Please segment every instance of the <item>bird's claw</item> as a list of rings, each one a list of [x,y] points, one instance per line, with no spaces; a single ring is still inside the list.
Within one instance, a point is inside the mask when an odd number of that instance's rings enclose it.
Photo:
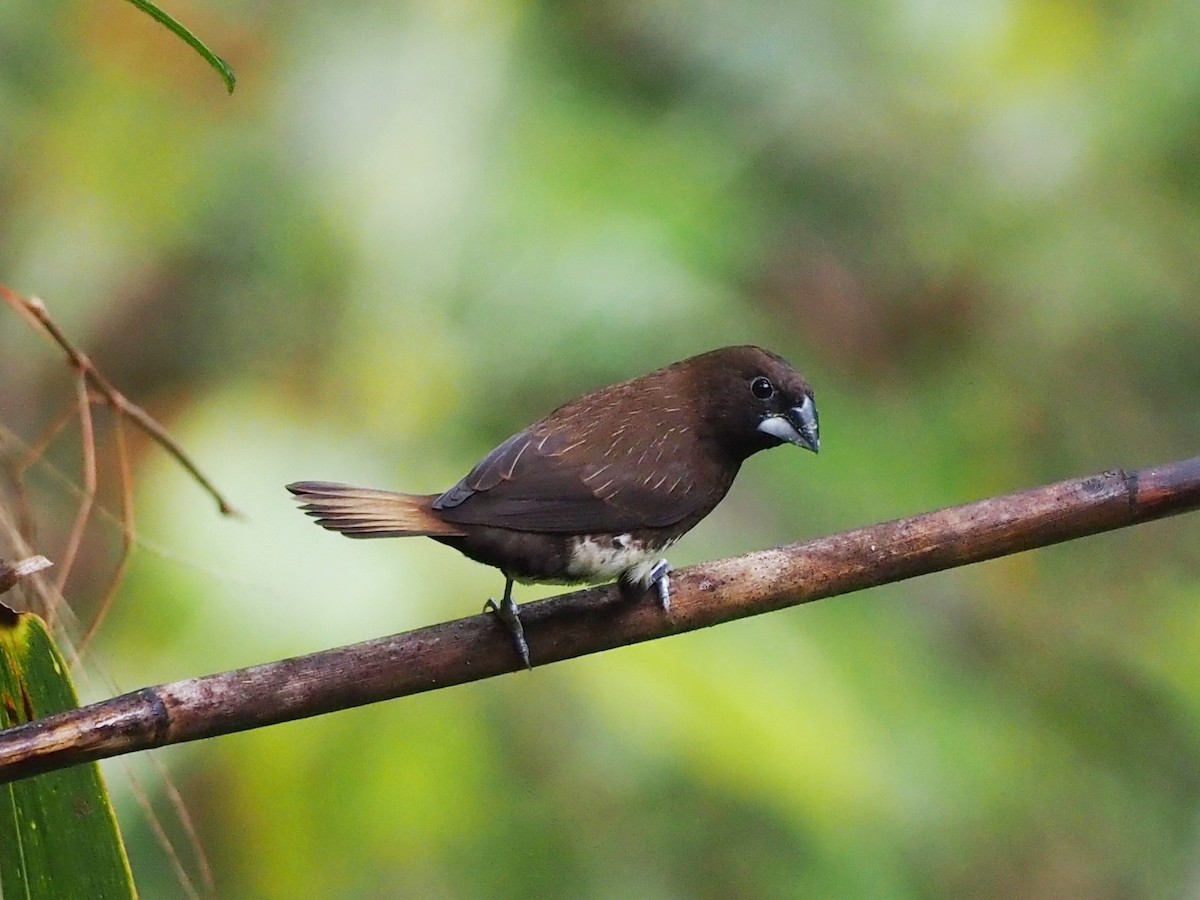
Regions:
[[[669,574],[672,570],[672,566],[664,559],[660,559],[650,570],[647,576],[647,585],[656,589],[661,607],[665,613],[669,613],[671,607]]]
[[[528,646],[516,604],[507,593],[498,604],[494,599],[489,598],[484,606],[484,611],[494,613],[498,619],[510,633],[514,646],[526,669],[532,669]]]

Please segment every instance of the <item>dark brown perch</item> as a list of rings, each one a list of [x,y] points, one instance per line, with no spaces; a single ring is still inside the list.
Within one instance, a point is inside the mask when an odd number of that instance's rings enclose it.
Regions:
[[[1200,456],[1187,460],[1130,473],[1119,471],[1073,480],[694,567],[675,573],[670,620],[653,604],[623,602],[614,585],[576,592],[523,606],[522,614],[536,666],[719,623],[1190,511],[1200,506]],[[506,633],[490,615],[478,615],[393,636],[239,670],[151,687],[0,732],[0,783],[75,764],[144,749],[220,735],[486,678],[518,667]]]

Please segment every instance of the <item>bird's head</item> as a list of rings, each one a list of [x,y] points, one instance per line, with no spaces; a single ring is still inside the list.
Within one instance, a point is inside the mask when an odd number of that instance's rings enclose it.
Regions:
[[[781,357],[755,346],[739,346],[719,349],[688,360],[691,378],[704,399],[705,419],[715,439],[743,459],[760,450],[788,443],[816,452],[819,448],[818,416],[811,387],[802,375]]]

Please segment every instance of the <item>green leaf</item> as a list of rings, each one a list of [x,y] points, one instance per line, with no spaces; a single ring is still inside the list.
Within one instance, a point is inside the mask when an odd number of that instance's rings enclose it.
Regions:
[[[0,896],[7,898],[131,898],[136,896],[129,864],[106,787],[94,762],[0,786]],[[5,728],[78,706],[78,700],[65,664],[40,618],[30,613],[16,613],[0,605],[0,726]]]
[[[190,46],[214,68],[223,80],[229,93],[233,92],[236,82],[235,74],[227,62],[215,53],[189,30],[170,15],[148,0],[128,0],[135,6],[163,25]]]

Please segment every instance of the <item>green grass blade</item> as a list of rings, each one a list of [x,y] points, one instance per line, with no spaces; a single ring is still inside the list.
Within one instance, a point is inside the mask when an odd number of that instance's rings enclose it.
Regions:
[[[216,70],[224,82],[229,93],[233,92],[236,82],[235,74],[227,62],[215,53],[189,30],[170,15],[148,0],[128,0],[135,6],[163,25],[191,47]]]
[[[112,806],[97,764],[86,764],[0,786],[0,898],[131,898],[137,895]],[[78,706],[78,699],[64,663],[41,619],[30,613],[17,614],[0,605],[0,727],[7,727]]]

